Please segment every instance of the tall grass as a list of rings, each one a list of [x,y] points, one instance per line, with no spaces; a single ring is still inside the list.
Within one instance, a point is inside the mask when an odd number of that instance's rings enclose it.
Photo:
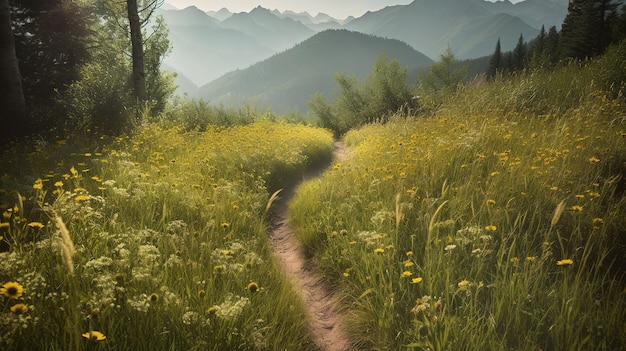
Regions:
[[[16,169],[5,169],[1,228],[3,251],[0,256],[0,313],[0,346],[6,350],[263,350],[312,349],[301,302],[281,273],[272,255],[266,236],[265,208],[272,190],[302,175],[305,169],[331,158],[332,134],[321,129],[265,121],[227,128],[207,126],[205,132],[185,132],[179,128],[148,125],[131,138],[103,138],[101,143],[83,148],[65,141],[39,148],[25,156],[17,145],[3,154],[3,161]],[[20,297],[10,293],[18,287],[22,290]]]
[[[353,149],[352,157],[333,166],[319,181],[307,183],[298,190],[291,206],[291,220],[307,253],[319,263],[329,280],[340,290],[353,335],[363,349],[390,350],[616,350],[626,348],[624,326],[626,302],[623,265],[626,249],[624,179],[626,147],[626,110],[619,94],[613,99],[593,81],[592,68],[570,66],[551,73],[531,73],[469,89],[450,99],[432,119],[397,119],[385,125],[372,125],[348,132],[343,141]]]

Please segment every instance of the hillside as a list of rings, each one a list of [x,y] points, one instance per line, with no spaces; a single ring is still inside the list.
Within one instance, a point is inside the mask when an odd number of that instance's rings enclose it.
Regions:
[[[521,33],[527,41],[535,37],[542,25],[560,27],[567,10],[567,0],[527,0],[514,4],[508,1],[462,0],[415,0],[407,5],[389,6],[377,11],[368,12],[358,18],[351,17],[341,20],[322,13],[314,17],[305,12],[281,11],[257,7],[249,12],[232,13],[227,9],[205,12],[193,6],[180,10],[173,10],[170,5],[159,10],[168,24],[173,50],[164,62],[192,80],[196,85],[201,86],[233,70],[246,68],[277,53],[290,48],[319,32],[331,29],[345,29],[406,42],[416,50],[436,60],[449,44],[457,57],[463,59],[480,57],[492,54],[496,42],[500,37],[503,51],[513,50]]]
[[[200,88],[198,93],[199,97],[230,107],[240,106],[244,101],[260,108],[271,108],[274,113],[284,113],[290,111],[306,111],[306,101],[315,92],[331,94],[335,86],[334,75],[340,71],[363,78],[370,72],[376,60],[382,54],[386,54],[392,59],[397,59],[401,65],[414,69],[432,64],[431,60],[401,41],[382,38],[345,30],[328,30],[317,34],[292,48],[246,69],[232,72]]]
[[[261,44],[258,39],[240,31],[221,27],[218,21],[195,7],[189,7],[183,10],[160,10],[168,24],[169,32],[169,39],[173,47],[171,54],[165,58],[164,63],[187,77],[198,86],[217,78],[227,72],[241,67],[245,67],[271,56],[275,51]]]
[[[500,37],[503,50],[511,50],[517,42],[520,33],[527,39],[534,38],[539,31],[518,17],[510,10],[511,14],[505,13],[504,8],[500,13],[494,8],[495,4],[479,0],[416,0],[408,5],[391,6],[375,12],[369,12],[345,25],[348,29],[380,36],[398,39],[406,42],[413,47],[434,59],[444,51],[448,45],[453,48],[456,56],[460,58],[473,58],[483,56],[492,52],[496,42]]]

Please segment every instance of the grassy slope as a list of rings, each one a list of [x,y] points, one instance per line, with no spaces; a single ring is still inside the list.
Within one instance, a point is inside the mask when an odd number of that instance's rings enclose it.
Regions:
[[[329,160],[332,150],[332,136],[324,130],[301,126],[267,122],[229,128],[209,128],[206,132],[198,133],[150,125],[131,138],[105,139],[100,144],[87,148],[62,142],[24,154],[26,147],[18,145],[3,154],[3,164],[10,165],[2,179],[4,213],[0,236],[7,252],[0,253],[0,284],[15,282],[23,286],[23,295],[14,300],[0,295],[0,345],[7,350],[82,350],[90,347],[114,350],[206,350],[299,349],[311,347],[302,307],[290,284],[281,274],[266,240],[265,210],[271,188],[298,176],[313,163]],[[69,243],[60,236],[54,222],[56,214],[64,221],[76,251],[69,260],[60,254],[67,251]],[[80,335],[92,329],[106,334],[106,340],[94,345]],[[24,304],[29,311],[19,315],[10,309],[17,304]],[[20,190],[24,202],[18,202],[14,190]]]
[[[623,325],[626,298],[620,265],[626,252],[624,178],[626,147],[625,107],[622,100],[608,98],[598,74],[606,61],[586,67],[571,66],[554,72],[526,74],[489,84],[478,84],[446,102],[433,118],[400,118],[385,125],[373,125],[349,132],[344,140],[353,150],[353,156],[323,176],[320,181],[307,184],[298,190],[291,208],[292,220],[305,250],[319,262],[329,278],[341,291],[356,337],[366,349],[497,350],[609,350],[626,348]]]

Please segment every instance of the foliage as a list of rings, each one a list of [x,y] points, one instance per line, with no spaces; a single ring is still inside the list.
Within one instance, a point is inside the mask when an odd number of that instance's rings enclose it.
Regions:
[[[454,93],[465,81],[467,77],[468,67],[460,65],[458,60],[455,57],[451,47],[448,47],[445,52],[441,54],[440,61],[431,66],[429,70],[420,72],[420,77],[418,81],[418,94],[421,98],[421,107],[430,110],[436,109],[440,105]]]
[[[190,100],[184,99],[182,100],[174,100],[171,105],[161,118],[164,123],[180,126],[186,131],[198,131],[202,132],[216,126],[228,127],[249,124],[258,119],[258,114],[254,111],[250,109],[243,109],[238,111],[215,106],[204,100]]]
[[[203,132],[183,132],[178,128],[151,124],[138,131],[133,138],[103,136],[98,144],[82,145],[60,140],[50,145],[14,145],[2,153],[2,163],[11,167],[1,179],[0,262],[0,344],[3,350],[82,350],[94,348],[112,350],[255,350],[312,349],[300,300],[280,273],[267,241],[265,216],[270,193],[285,182],[300,178],[306,168],[329,160],[332,150],[332,138],[329,132],[318,128],[262,121],[232,128],[209,127]]]
[[[357,77],[339,73],[334,77],[341,91],[335,96],[333,103],[326,102],[321,94],[313,95],[308,103],[311,110],[319,119],[324,127],[332,130],[338,137],[351,128],[377,121],[385,122],[393,115],[400,112],[405,112],[413,106],[410,92],[407,85],[408,70],[404,68],[395,60],[390,60],[386,55],[382,55],[377,61],[372,71],[367,77],[363,83],[359,82]]]
[[[623,218],[626,208],[624,170],[626,106],[622,100],[614,100],[596,79],[598,70],[617,68],[619,50],[586,66],[572,64],[553,72],[534,72],[462,89],[445,103],[432,118],[395,119],[384,125],[370,125],[348,132],[343,140],[352,149],[349,158],[337,162],[320,180],[304,184],[297,191],[290,208],[290,220],[307,254],[321,266],[325,276],[340,292],[351,333],[362,349],[465,350],[609,350],[626,348],[623,320],[626,316],[623,283],[626,246]]]
[[[146,82],[149,98],[147,105],[139,104],[132,96],[131,69],[132,65],[128,32],[128,22],[124,2],[104,1],[92,3],[92,11],[102,20],[93,25],[94,37],[93,60],[82,70],[81,81],[77,82],[71,87],[66,102],[70,111],[70,124],[74,126],[103,130],[116,134],[136,127],[143,110],[148,109],[153,114],[158,114],[165,109],[167,101],[172,95],[175,89],[172,76],[161,71],[160,66],[164,56],[170,52],[171,48],[167,38],[168,30],[162,17],[152,18],[153,8],[143,8],[140,13],[144,31],[144,51]],[[120,98],[116,100],[112,94],[117,90]],[[156,2],[150,2],[149,6],[155,6]],[[107,71],[97,71],[105,68]],[[96,92],[102,91],[102,96]]]
[[[63,124],[66,110],[64,105],[59,102],[59,98],[73,82],[79,79],[81,65],[90,60],[89,43],[89,28],[91,17],[83,5],[72,0],[37,1],[31,0],[11,0],[11,16],[13,23],[13,31],[22,79],[22,84],[25,97],[28,117],[29,133],[48,130]]]

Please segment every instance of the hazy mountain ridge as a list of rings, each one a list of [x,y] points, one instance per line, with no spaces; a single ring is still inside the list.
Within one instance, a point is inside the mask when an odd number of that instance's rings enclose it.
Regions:
[[[314,17],[305,12],[269,10],[259,6],[248,12],[232,13],[225,8],[215,12],[204,12],[195,7],[189,7],[181,10],[161,9],[170,29],[170,39],[174,48],[172,54],[164,62],[180,75],[184,75],[197,86],[201,86],[218,78],[231,71],[244,69],[275,54],[286,50],[320,32],[329,29],[344,29],[403,41],[435,60],[450,45],[458,58],[474,58],[492,54],[497,40],[501,40],[502,50],[512,50],[521,33],[527,41],[534,38],[539,30],[538,22],[545,21],[546,29],[551,25],[560,25],[567,11],[567,0],[527,0],[514,4],[507,0],[493,3],[485,0],[414,0],[411,4],[389,6],[377,11],[369,12],[358,18],[348,18],[342,21],[322,13]],[[184,86],[191,87],[186,81]]]
[[[239,107],[244,101],[260,108],[270,108],[276,113],[295,111],[303,112],[307,110],[306,102],[311,95],[318,91],[330,95],[335,87],[334,77],[337,72],[342,72],[362,78],[369,74],[377,59],[383,54],[387,54],[390,59],[397,59],[401,65],[412,68],[413,73],[420,67],[426,67],[433,63],[431,59],[415,50],[405,43],[394,39],[388,39],[345,30],[328,30],[319,33],[290,49],[245,69],[231,72],[199,89],[198,96],[229,107]]]

